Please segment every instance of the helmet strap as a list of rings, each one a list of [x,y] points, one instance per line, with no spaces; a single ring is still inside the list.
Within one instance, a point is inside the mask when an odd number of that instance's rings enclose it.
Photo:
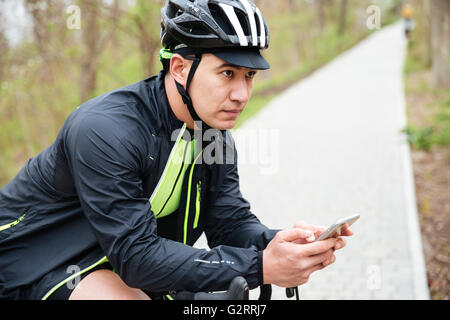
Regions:
[[[196,53],[195,57],[187,56],[183,58],[194,61],[189,72],[188,77],[186,83],[186,89],[181,84],[174,80],[178,91],[181,96],[183,101],[186,105],[190,114],[194,121],[202,121],[201,133],[202,138],[206,130],[211,129],[211,127],[199,117],[193,106],[192,100],[188,93],[189,87],[196,71],[201,61],[202,53]],[[220,130],[222,135],[213,138],[214,140],[219,139],[219,141],[224,141],[225,137],[225,130]],[[201,149],[203,149],[208,142],[202,140],[201,145],[202,145]]]
[[[190,70],[188,76],[186,83],[186,89],[181,84],[174,80],[178,91],[181,96],[183,101],[187,106],[189,112],[194,121],[202,121],[195,110],[193,106],[192,100],[188,92],[191,83],[194,75],[201,61],[201,53],[196,53],[194,57],[188,56],[184,56],[185,59],[192,60],[193,62]],[[202,131],[206,130],[210,128],[206,123],[202,123]]]

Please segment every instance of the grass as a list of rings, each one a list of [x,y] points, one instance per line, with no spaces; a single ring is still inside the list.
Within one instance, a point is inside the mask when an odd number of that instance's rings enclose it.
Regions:
[[[435,145],[446,146],[450,146],[450,94],[447,89],[433,88],[430,84],[430,80],[427,76],[431,72],[428,67],[417,53],[415,41],[409,43],[408,54],[404,66],[404,70],[406,94],[424,103],[420,107],[426,116],[422,117],[415,123],[410,122],[404,130],[411,146],[417,150],[429,151]]]
[[[430,105],[432,114],[430,117],[431,121],[431,125],[416,125],[408,124],[406,128],[403,130],[407,135],[408,140],[412,147],[417,150],[429,151],[434,145],[446,146],[450,146],[450,108],[447,106],[448,100],[438,101]]]

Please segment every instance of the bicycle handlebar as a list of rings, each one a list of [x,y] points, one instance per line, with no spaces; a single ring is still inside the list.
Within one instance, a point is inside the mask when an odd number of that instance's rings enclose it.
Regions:
[[[175,300],[249,300],[249,288],[246,280],[242,276],[238,276],[233,279],[227,291],[223,292],[200,292],[194,293],[185,291],[177,292],[175,296]],[[260,286],[260,295],[258,300],[270,300],[272,293],[272,288],[270,284]],[[291,288],[286,288],[286,294],[289,299],[295,295],[297,300],[299,300],[298,286]]]
[[[243,277],[239,276],[232,280],[229,287],[227,291],[223,292],[201,292],[195,293],[183,291],[179,292],[175,295],[175,300],[249,300],[249,288],[246,280]],[[271,285],[262,285],[261,288],[261,294],[258,300],[270,300],[271,296]]]
[[[175,300],[249,300],[249,290],[248,285],[246,281],[243,277],[239,276],[232,280],[229,287],[227,291],[223,292],[210,292],[212,293],[205,292],[201,292],[195,293],[183,291],[179,292],[175,295]]]

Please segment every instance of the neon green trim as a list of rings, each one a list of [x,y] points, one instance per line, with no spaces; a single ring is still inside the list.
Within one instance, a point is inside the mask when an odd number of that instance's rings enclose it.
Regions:
[[[202,150],[197,156],[194,161],[192,166],[191,167],[189,178],[188,185],[187,197],[185,214],[184,227],[183,243],[186,244],[187,242],[187,229],[189,212],[190,202],[191,187],[192,181],[193,170],[197,161],[198,157],[202,154],[203,150]]]
[[[198,226],[198,224],[200,213],[200,204],[201,186],[201,181],[199,181],[197,185],[196,205],[196,212],[193,227],[195,230]]]
[[[27,214],[24,214],[16,220],[10,223],[0,226],[0,231],[6,230],[7,229],[13,227],[22,221],[23,221],[26,215]]]
[[[169,300],[174,300],[174,299],[171,295],[168,294],[164,296]]]
[[[103,263],[108,262],[108,260],[106,256],[92,265],[88,267],[77,273],[76,273],[65,279],[53,287],[41,300],[45,300],[54,292],[69,281],[86,272]]]
[[[164,60],[165,59],[172,59],[170,58],[174,55],[173,54],[169,49],[163,48],[160,51],[160,61]]]
[[[174,146],[171,151],[164,170],[159,181],[150,198],[151,208],[156,218],[164,217],[172,213],[178,209],[181,197],[182,185],[186,171],[193,158],[193,140],[189,144],[186,140],[182,139],[183,134],[187,126],[184,124],[177,138]]]
[[[177,146],[173,157],[168,160],[168,169],[162,177],[161,182],[154,195],[151,199],[151,204],[152,210],[157,218],[163,217],[173,212],[179,207],[179,203],[181,196],[182,183],[185,172],[188,165],[182,162],[183,160],[185,149],[190,147],[185,140],[181,139]],[[175,192],[171,192],[173,188]],[[180,177],[177,179],[180,174]]]

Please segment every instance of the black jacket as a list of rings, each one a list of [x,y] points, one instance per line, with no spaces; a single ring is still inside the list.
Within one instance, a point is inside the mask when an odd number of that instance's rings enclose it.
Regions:
[[[164,86],[164,73],[100,96],[81,105],[68,116],[54,143],[27,163],[14,179],[0,190],[0,298],[37,299],[70,276],[67,267],[74,265],[85,271],[106,256],[115,271],[129,286],[155,292],[174,290],[201,291],[225,289],[235,276],[243,275],[253,289],[262,283],[261,251],[277,232],[262,225],[250,211],[250,206],[240,193],[237,163],[208,166],[209,173],[216,177],[206,190],[207,205],[202,211],[198,227],[190,230],[186,244],[181,243],[178,233],[180,221],[178,212],[157,220],[151,209],[149,199],[162,174],[174,142],[171,138],[172,131],[183,126],[173,113],[168,102]],[[206,234],[211,251],[191,247],[202,233]],[[226,131],[227,138],[231,138],[230,132]]]

